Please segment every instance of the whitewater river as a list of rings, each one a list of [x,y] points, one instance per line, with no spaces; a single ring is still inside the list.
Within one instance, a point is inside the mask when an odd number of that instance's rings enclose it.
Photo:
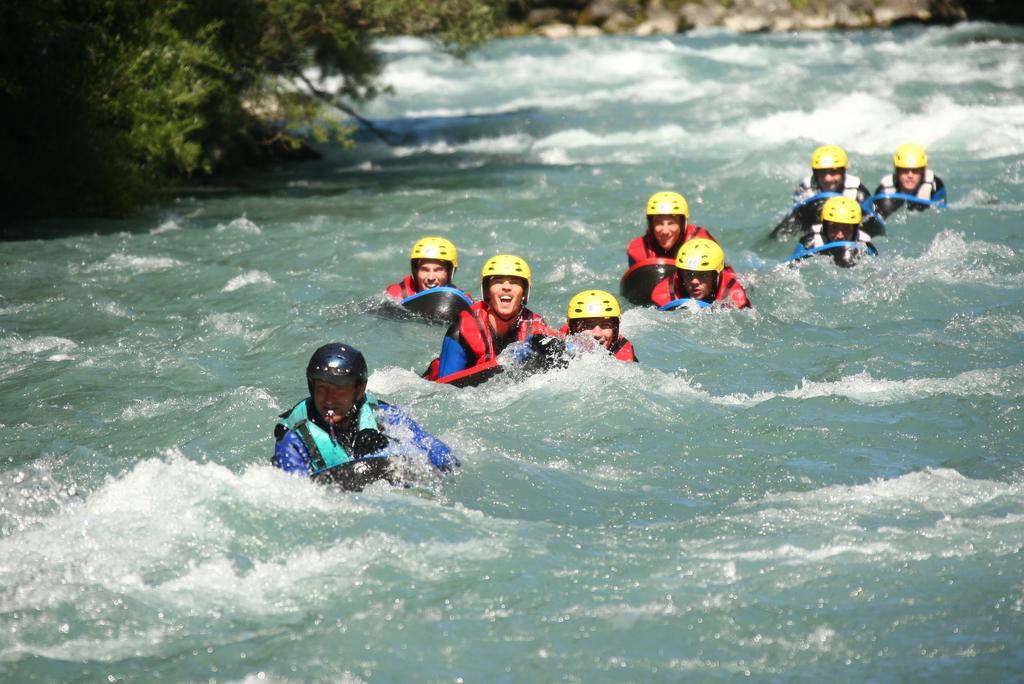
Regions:
[[[359,146],[312,163],[185,190],[177,200],[129,221],[52,221],[36,226],[47,238],[0,243],[0,681],[33,681],[582,681],[1011,681],[1024,668],[1024,29],[967,24],[873,32],[754,35],[708,32],[670,37],[499,41],[460,64],[418,40],[387,40],[385,80],[396,90],[364,111],[389,132],[390,146],[362,133]],[[406,272],[409,247],[423,234],[447,235],[461,249],[457,284],[476,294],[483,260],[499,251],[521,254],[534,268],[531,308],[560,323],[570,294],[589,287],[617,290],[628,240],[641,232],[646,197],[665,188],[685,194],[693,216],[720,240],[755,306],[753,310],[667,313],[629,307],[621,324],[643,363],[631,365],[587,354],[564,370],[462,390],[430,384],[417,375],[439,349],[443,328],[373,314],[379,292]],[[305,396],[304,366],[317,345],[339,339],[364,350],[371,366],[370,389],[405,408],[456,451],[464,467],[452,477],[423,476],[415,487],[342,493],[282,474],[269,466],[274,416]],[[781,265],[793,244],[765,241],[818,143],[842,144],[865,184],[874,189],[896,145],[920,141],[949,190],[950,209],[892,218],[877,257],[845,271],[820,258],[796,269]]]

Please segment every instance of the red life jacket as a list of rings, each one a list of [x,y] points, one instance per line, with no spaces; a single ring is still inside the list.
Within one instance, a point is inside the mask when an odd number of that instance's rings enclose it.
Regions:
[[[747,308],[751,306],[744,289],[737,279],[734,271],[731,266],[726,266],[718,279],[718,287],[713,301],[720,301],[726,298],[738,308]],[[651,300],[659,307],[677,299],[683,298],[688,296],[678,278],[678,270],[658,284],[651,293]]]
[[[461,312],[458,321],[458,333],[462,342],[476,358],[469,367],[483,364],[496,359],[504,347],[497,347],[494,330],[490,326],[488,318],[490,308],[484,301],[477,301],[467,310]],[[520,342],[525,341],[535,334],[550,335],[556,334],[547,325],[541,316],[523,307],[518,320],[516,338]],[[440,360],[439,356],[431,362],[422,377],[429,380],[437,380]]]
[[[687,223],[681,233],[680,238],[670,251],[663,250],[655,238],[652,231],[648,230],[644,235],[634,238],[627,247],[627,255],[630,266],[643,259],[658,257],[675,259],[681,245],[694,238],[704,238],[716,241],[705,228]]]
[[[386,294],[393,299],[400,302],[404,299],[418,292],[415,281],[411,275],[406,275],[404,279],[400,282],[391,284],[386,288]]]
[[[638,361],[632,344],[627,339],[620,335],[618,339],[612,346],[610,350],[615,358],[627,362],[636,362]]]
[[[386,290],[386,294],[394,300],[400,302],[408,297],[423,291],[416,288],[416,283],[411,275],[407,275],[401,282],[389,285]],[[468,300],[473,301],[473,297],[466,292],[459,290]],[[457,289],[454,284],[448,282],[447,286],[452,287]]]
[[[624,336],[620,335],[608,351],[616,358],[623,361],[634,362],[638,361],[631,343]],[[563,336],[570,334],[568,325],[563,325],[558,332]]]

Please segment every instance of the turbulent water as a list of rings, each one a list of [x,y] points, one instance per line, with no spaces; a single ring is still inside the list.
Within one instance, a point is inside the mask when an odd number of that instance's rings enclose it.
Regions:
[[[1024,673],[1024,281],[1024,30],[968,23],[952,28],[746,36],[714,31],[674,37],[499,41],[462,63],[408,38],[381,43],[394,93],[367,109],[391,144],[362,131],[353,151],[330,150],[323,161],[191,190],[172,203],[131,222],[50,222],[35,227],[48,238],[0,244],[0,402],[4,437],[0,465],[0,681],[729,681],[1010,681]],[[621,325],[643,363],[585,355],[563,370],[461,390],[429,384],[417,375],[438,350],[444,328],[375,314],[381,290],[406,272],[409,246],[424,234],[445,234],[461,249],[457,284],[475,294],[482,260],[500,251],[521,254],[533,267],[532,309],[561,323],[569,296],[591,286],[617,291],[628,240],[641,232],[646,197],[665,188],[687,195],[693,220],[715,234],[746,287],[755,309],[667,313],[629,307]],[[342,493],[284,475],[269,466],[274,416],[305,395],[304,366],[313,349],[333,339],[363,348],[372,367],[370,389],[405,408],[458,453],[464,467],[453,477],[422,476],[413,487]],[[856,173],[873,190],[897,144],[920,141],[949,189],[950,209],[892,218],[877,257],[845,271],[820,258],[795,269],[782,265],[793,244],[765,241],[818,143],[842,144]]]

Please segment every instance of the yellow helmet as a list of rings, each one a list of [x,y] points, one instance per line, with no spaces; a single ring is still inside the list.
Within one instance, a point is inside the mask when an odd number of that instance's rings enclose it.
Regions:
[[[687,200],[679,193],[668,191],[664,191],[653,194],[647,202],[646,211],[646,216],[661,215],[674,215],[689,216]]]
[[[821,208],[821,220],[848,225],[859,225],[862,218],[862,212],[861,208],[854,199],[844,196],[836,196],[828,199]]]
[[[451,263],[454,271],[458,266],[458,254],[455,245],[450,241],[443,237],[429,236],[421,239],[414,244],[410,253],[410,260],[425,259],[432,259]]]
[[[713,271],[720,273],[724,270],[725,258],[723,250],[715,241],[704,238],[694,238],[684,243],[676,256],[676,268],[683,270],[696,271]]]
[[[841,148],[835,145],[823,145],[815,149],[811,157],[811,169],[816,170],[839,168],[847,168],[849,163],[846,152]]]
[[[898,169],[914,169],[927,167],[928,163],[928,159],[925,149],[921,145],[914,143],[906,143],[898,147],[893,156],[894,167]]]
[[[499,276],[513,276],[521,278],[526,281],[524,296],[524,304],[528,297],[532,276],[530,268],[526,261],[516,255],[500,254],[489,258],[483,266],[481,273],[481,283],[483,299],[487,299],[486,290],[487,281],[490,277]]]
[[[621,318],[621,309],[619,303],[613,295],[603,290],[589,290],[578,293],[570,301],[567,308],[567,320],[591,318]]]
[[[421,239],[414,244],[410,253],[410,264],[412,276],[417,278],[417,261],[421,259],[434,259],[449,264],[448,271],[449,286],[458,268],[457,250],[454,244],[445,238],[433,236],[428,236]]]

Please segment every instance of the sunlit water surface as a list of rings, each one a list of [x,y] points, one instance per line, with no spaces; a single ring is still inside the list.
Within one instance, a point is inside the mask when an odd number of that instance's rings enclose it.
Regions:
[[[333,150],[321,161],[187,191],[176,201],[129,222],[55,222],[40,227],[51,239],[0,244],[0,679],[7,681],[635,681],[1009,681],[1024,673],[1024,351],[1024,30],[969,23],[952,28],[746,36],[714,31],[672,37],[501,41],[462,64],[413,39],[386,41],[386,81],[396,89],[365,112],[391,133],[389,146],[364,133],[352,152]],[[644,200],[662,188],[685,193],[693,218],[719,238],[754,303],[754,310],[666,313],[630,307],[622,323],[642,362],[632,366],[589,354],[563,370],[461,390],[429,384],[417,376],[438,349],[443,328],[373,314],[383,286],[403,276],[411,243],[425,234],[445,234],[461,249],[457,283],[475,294],[482,260],[497,252],[521,253],[533,266],[532,308],[560,323],[570,294],[594,286],[617,292],[627,241],[641,231]],[[373,369],[369,388],[406,409],[455,449],[464,466],[454,477],[424,476],[412,488],[341,493],[283,475],[269,466],[274,416],[305,395],[303,368],[313,348],[340,339],[364,350]],[[818,143],[842,144],[872,190],[898,143],[920,141],[949,188],[950,209],[893,218],[877,258],[845,271],[822,260],[794,269],[781,265],[793,245],[765,241]]]

